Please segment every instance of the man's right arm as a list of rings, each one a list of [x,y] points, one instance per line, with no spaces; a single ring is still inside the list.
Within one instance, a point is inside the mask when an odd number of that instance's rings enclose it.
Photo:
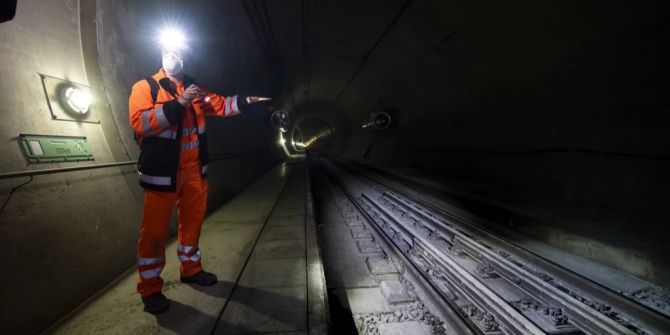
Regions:
[[[165,137],[164,131],[169,129],[171,125],[175,125],[181,119],[184,108],[176,99],[168,101],[159,105],[155,105],[151,95],[151,90],[149,85],[146,80],[142,80],[133,85],[131,95],[129,99],[129,118],[130,124],[137,134],[142,137],[158,136]]]

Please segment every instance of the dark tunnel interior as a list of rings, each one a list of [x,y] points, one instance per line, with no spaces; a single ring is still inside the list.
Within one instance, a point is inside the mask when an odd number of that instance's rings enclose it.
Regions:
[[[54,331],[51,326],[134,270],[137,236],[144,194],[137,182],[136,162],[140,154],[129,121],[128,101],[132,85],[161,68],[161,51],[156,42],[158,30],[179,26],[190,41],[184,68],[201,85],[215,92],[273,97],[271,103],[251,105],[250,112],[231,118],[207,118],[210,157],[208,216],[284,162],[310,162],[310,158],[331,160],[401,181],[419,193],[437,197],[484,219],[488,230],[592,261],[663,289],[665,311],[670,310],[669,214],[670,160],[670,12],[663,1],[618,1],[312,0],[130,1],[21,0],[4,4],[0,32],[0,104],[3,114],[0,177],[0,259],[6,268],[0,280],[3,324],[9,325],[8,333],[29,334]],[[28,147],[34,135],[85,140],[91,156],[48,160],[31,157]],[[62,112],[53,92],[60,82],[89,88],[94,102],[84,118]],[[113,164],[113,168],[81,170],[55,174],[30,174],[36,170],[74,168],[92,164]],[[312,187],[328,187],[315,178],[309,166]],[[171,218],[169,236],[177,235],[176,217]]]

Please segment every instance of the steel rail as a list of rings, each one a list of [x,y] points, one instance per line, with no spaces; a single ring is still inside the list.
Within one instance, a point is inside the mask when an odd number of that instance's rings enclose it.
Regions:
[[[498,295],[469,272],[461,265],[446,256],[431,243],[426,241],[426,237],[414,233],[410,231],[401,223],[396,220],[393,215],[365,194],[361,194],[363,198],[391,221],[395,221],[395,227],[403,231],[404,235],[408,236],[410,241],[414,242],[413,248],[417,246],[417,242],[420,247],[432,257],[439,260],[444,269],[448,269],[453,275],[450,279],[453,288],[459,289],[459,291],[479,308],[488,312],[496,316],[496,322],[504,323],[505,328],[519,334],[546,334],[540,329],[524,316],[511,306]],[[459,280],[461,285],[456,284]]]
[[[626,324],[639,333],[649,332],[654,333],[666,333],[670,327],[668,318],[649,308],[627,297],[621,295],[593,282],[582,276],[542,258],[537,255],[470,223],[466,220],[442,209],[432,204],[428,204],[424,201],[392,187],[361,172],[357,168],[350,169],[379,185],[384,185],[384,188],[389,189],[402,194],[413,202],[420,204],[431,210],[441,214],[460,224],[460,228],[469,228],[475,230],[475,235],[482,234],[502,245],[501,249],[509,251],[513,250],[518,252],[524,257],[518,257],[526,263],[540,269],[537,273],[550,273],[562,283],[558,283],[554,280],[546,281],[555,284],[560,291],[569,291],[570,295],[574,294],[583,299],[584,292],[589,298],[581,303],[610,317]],[[434,216],[426,210],[430,217]],[[605,305],[599,302],[608,302]],[[581,297],[577,292],[582,292]],[[382,189],[377,185],[378,190]]]
[[[402,269],[401,274],[407,274],[408,278],[412,284],[418,284],[419,291],[415,289],[424,300],[428,300],[435,308],[439,309],[440,314],[445,320],[445,328],[451,328],[452,332],[447,333],[471,335],[482,333],[476,331],[477,328],[461,316],[454,307],[443,297],[441,292],[428,281],[418,269],[405,259],[406,255],[381,231],[374,225],[365,225],[373,227],[370,231],[376,241],[382,242],[386,246],[385,251],[391,251],[393,254],[385,253],[391,260]],[[359,212],[362,216],[367,218],[368,223],[373,221],[355,200],[355,198],[344,187],[338,187],[348,202],[352,204]],[[329,169],[318,163],[317,166],[321,175],[326,177],[326,184],[333,198],[338,199],[330,188],[339,186],[333,186],[333,179],[337,177],[331,173],[325,172]],[[336,205],[339,209],[341,205],[336,202]],[[440,296],[442,299],[435,298]]]
[[[555,280],[548,281],[537,275],[543,273],[553,273],[557,271],[547,271],[544,259],[532,259],[528,262],[529,256],[536,256],[523,249],[526,254],[521,263],[530,263],[520,267],[517,260],[512,261],[491,250],[490,246],[477,241],[473,236],[455,227],[465,224],[470,228],[476,228],[479,233],[484,233],[490,238],[492,234],[475,227],[464,219],[453,215],[422,201],[404,193],[362,173],[357,169],[349,169],[348,173],[376,192],[381,193],[382,197],[393,201],[403,217],[409,212],[415,216],[415,220],[445,235],[456,237],[472,254],[483,256],[490,264],[495,265],[496,270],[512,282],[517,281],[519,288],[544,303],[563,307],[571,318],[571,322],[585,331],[592,333],[625,334],[646,333],[645,329],[636,329],[635,320],[623,319],[623,324],[613,318],[607,316],[566,291],[564,286],[556,286]],[[392,221],[396,221],[396,228],[400,228],[410,241],[420,240],[435,257],[444,258],[444,253],[433,247],[426,237],[418,236],[407,230],[404,224],[380,205],[371,197],[364,194],[365,198]],[[632,309],[624,308],[617,310],[625,316],[629,316],[628,311],[644,311],[653,311],[626,297],[618,297],[633,304]],[[588,282],[579,286],[577,291],[581,291],[589,295],[593,286],[582,276],[580,280]],[[652,326],[652,330],[663,332],[667,325],[661,316],[659,323]],[[426,209],[435,210],[450,220],[445,221],[435,216]],[[562,269],[562,273],[570,271],[550,262],[551,270]],[[477,286],[477,281],[461,273],[461,281],[464,277],[473,285]],[[570,287],[574,279],[567,283],[560,277],[556,277]],[[611,298],[611,296],[599,294],[597,298]],[[511,248],[518,252],[519,247],[511,244]],[[499,242],[511,243],[498,238]],[[361,177],[371,181],[366,183]],[[449,267],[455,266],[447,261]],[[627,326],[626,321],[634,323]],[[446,221],[456,221],[450,224]],[[609,299],[602,301],[609,303]],[[507,320],[503,316],[500,320]],[[360,177],[356,178],[354,172]],[[397,195],[387,190],[392,190]],[[597,289],[603,289],[598,285]]]
[[[426,242],[424,238],[409,231],[402,223],[397,222],[393,225],[398,229],[390,232],[384,227],[388,222],[396,221],[393,215],[380,206],[366,194],[362,193],[360,198],[351,201],[359,207],[364,206],[366,201],[371,205],[376,207],[377,211],[387,218],[385,220],[379,217],[377,212],[369,213],[362,207],[362,211],[385,237],[395,248],[401,250],[400,254],[405,255],[419,243],[423,249],[428,251],[432,256],[439,259],[445,268],[450,269],[456,273],[449,279],[454,288],[461,292],[463,297],[465,297],[476,306],[490,314],[495,316],[495,322],[502,323],[505,329],[516,334],[546,334],[544,332],[495,293],[476,278],[459,264],[445,256],[431,244]],[[423,269],[407,256],[403,258],[407,268],[418,268],[420,276],[424,281],[429,282],[434,289],[435,295],[440,297],[454,309],[458,309],[458,306],[453,306],[441,290],[437,289],[428,276],[426,269]],[[335,176],[339,180],[345,193],[350,193],[347,189],[351,187],[342,176]],[[401,239],[400,243],[392,243]],[[403,241],[406,245],[403,251]],[[334,170],[333,174],[338,175]],[[399,236],[404,236],[404,239]]]
[[[460,230],[470,230],[466,235],[475,235],[486,238],[488,243],[494,244],[500,249],[517,257],[519,261],[536,269],[536,273],[551,274],[552,280],[546,280],[551,283],[560,291],[568,291],[569,295],[575,295],[582,298],[589,297],[582,303],[593,309],[598,309],[601,314],[605,314],[624,323],[629,323],[635,332],[642,333],[655,333],[662,334],[670,332],[670,318],[660,312],[638,302],[592,280],[540,256],[508,240],[490,232],[451,212],[443,209],[436,205],[426,201],[372,177],[368,174],[361,173],[359,168],[349,166],[350,171],[355,171],[366,178],[383,187],[399,194],[415,203],[424,207],[424,211],[429,217],[435,218],[431,211],[439,214],[458,225]],[[445,221],[440,222],[444,225],[450,225]],[[401,183],[393,182],[403,186]]]
[[[453,234],[462,244],[470,254],[482,257],[498,271],[518,287],[527,292],[536,299],[546,304],[562,307],[570,317],[570,321],[585,331],[593,333],[622,334],[634,334],[634,332],[586,305],[542,279],[532,272],[512,262],[507,258],[483,246],[472,238],[451,227],[443,225],[429,216],[403,204],[400,199],[396,198],[397,203],[420,218],[424,224],[428,225],[436,231]]]

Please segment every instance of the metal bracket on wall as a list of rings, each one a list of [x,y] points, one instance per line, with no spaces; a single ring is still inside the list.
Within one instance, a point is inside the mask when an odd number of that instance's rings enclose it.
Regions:
[[[89,161],[94,160],[93,155],[89,148],[86,137],[68,136],[42,135],[19,134],[19,141],[27,160],[31,163],[63,162],[70,161]]]
[[[48,107],[53,120],[58,120],[100,124],[100,122],[95,112],[95,104],[94,102],[86,113],[76,113],[65,107],[64,104],[62,95],[63,91],[69,87],[74,87],[86,91],[90,91],[90,87],[86,85],[39,73],[38,73],[41,81]]]

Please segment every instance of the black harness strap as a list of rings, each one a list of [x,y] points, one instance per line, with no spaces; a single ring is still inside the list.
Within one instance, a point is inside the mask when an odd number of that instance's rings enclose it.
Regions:
[[[156,103],[158,92],[160,88],[158,83],[154,78],[150,76],[151,77],[146,77],[145,79],[149,85],[150,86],[152,99],[154,104]]]

